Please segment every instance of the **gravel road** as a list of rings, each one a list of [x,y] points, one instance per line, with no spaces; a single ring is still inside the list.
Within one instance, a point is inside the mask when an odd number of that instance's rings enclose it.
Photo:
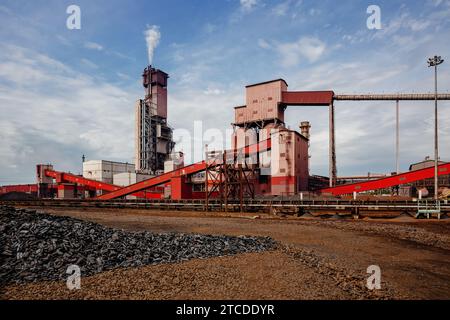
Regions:
[[[111,270],[83,277],[81,290],[68,291],[63,281],[50,281],[6,286],[3,298],[102,299],[405,299],[450,299],[450,251],[449,244],[450,224],[448,220],[439,222],[382,220],[370,221],[345,221],[288,219],[269,216],[256,217],[249,215],[238,217],[221,214],[206,214],[199,212],[164,212],[140,210],[88,209],[84,210],[66,208],[47,210],[54,215],[65,215],[102,224],[108,227],[123,229],[130,231],[171,232],[236,236],[243,235],[272,238],[279,244],[277,249],[268,251],[161,264]],[[378,265],[382,273],[382,290],[372,290],[366,289],[367,268],[371,265]]]

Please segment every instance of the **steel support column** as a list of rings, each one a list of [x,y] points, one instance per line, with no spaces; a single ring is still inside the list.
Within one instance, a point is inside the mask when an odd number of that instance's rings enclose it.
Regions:
[[[336,185],[337,175],[336,161],[335,140],[335,120],[334,105],[332,102],[329,106],[329,185],[330,187],[334,187]]]
[[[396,173],[398,174],[400,173],[399,164],[399,100],[396,100]]]
[[[439,184],[438,186],[438,163],[439,159],[438,146],[439,146],[438,141],[438,98],[437,77],[437,64],[434,65],[435,69],[435,108],[434,113],[435,111],[434,117],[435,115],[434,122],[435,122],[434,129],[434,159],[434,193],[434,199],[436,200],[440,199],[438,197]]]

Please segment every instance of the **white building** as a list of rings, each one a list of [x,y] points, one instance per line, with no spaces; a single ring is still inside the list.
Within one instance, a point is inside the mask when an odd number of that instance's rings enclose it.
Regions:
[[[114,174],[113,179],[113,184],[119,186],[126,186],[137,183],[150,178],[154,176],[150,175],[142,174],[138,174],[133,172],[124,172],[122,173]]]
[[[115,174],[124,173],[135,173],[135,168],[134,164],[129,163],[125,163],[103,160],[91,160],[83,162],[83,177],[89,179],[100,181],[111,184],[113,184],[113,178]]]

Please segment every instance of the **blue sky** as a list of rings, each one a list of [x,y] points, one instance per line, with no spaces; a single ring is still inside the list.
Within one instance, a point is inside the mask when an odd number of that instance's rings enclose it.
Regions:
[[[213,1],[16,1],[1,0],[0,8],[0,184],[34,182],[34,166],[38,163],[53,163],[56,169],[79,172],[83,153],[90,159],[106,159],[133,162],[133,103],[144,94],[139,77],[148,60],[144,32],[149,26],[158,25],[161,37],[155,50],[153,64],[169,73],[169,124],[175,129],[193,131],[194,121],[202,121],[203,129],[230,130],[233,119],[233,107],[244,103],[244,85],[280,77],[286,80],[291,90],[333,90],[337,93],[428,92],[433,89],[433,74],[426,64],[427,57],[438,54],[447,60],[440,68],[439,85],[441,93],[450,90],[450,0],[398,1],[217,0]],[[389,172],[394,170],[394,103],[348,103],[338,102],[336,108],[338,174],[343,175]],[[433,106],[431,102],[401,103],[401,169],[406,171],[410,163],[416,162],[433,153]],[[314,107],[291,108],[286,111],[288,126],[296,129],[300,121],[309,120],[312,126],[311,151],[311,173],[327,175],[328,129],[327,109]],[[443,101],[440,105],[440,143],[442,160],[450,160],[450,104]],[[81,30],[66,29],[66,7],[76,3],[81,9]],[[382,30],[368,30],[366,8],[373,3],[381,8]],[[181,143],[177,146],[192,158],[201,156],[201,152]]]

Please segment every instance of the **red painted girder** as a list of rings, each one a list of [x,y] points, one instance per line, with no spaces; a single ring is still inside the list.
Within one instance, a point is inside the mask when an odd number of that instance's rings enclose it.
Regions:
[[[286,91],[282,93],[282,102],[284,105],[307,106],[328,106],[332,104],[334,95],[334,91]]]
[[[75,183],[87,186],[95,189],[107,191],[111,192],[123,188],[120,186],[118,186],[78,176],[73,174],[51,170],[45,170],[45,175],[49,177],[55,178],[58,183],[65,182],[71,183]],[[132,195],[140,198],[158,199],[162,198],[162,195],[158,193],[142,192],[137,193],[133,193]]]
[[[396,175],[375,180],[358,183],[349,184],[337,186],[332,188],[328,188],[320,190],[323,193],[330,193],[334,195],[353,194],[353,192],[357,192],[357,193],[365,191],[376,190],[409,183],[426,179],[434,177],[434,167],[429,167],[431,168],[427,168],[409,172]],[[446,163],[448,164],[443,164],[438,167],[438,175],[446,175],[450,174],[450,163]]]
[[[206,165],[205,160],[197,163],[189,165],[184,167],[161,175],[153,178],[151,178],[111,192],[97,197],[96,199],[103,200],[109,200],[128,195],[132,193],[136,192],[155,186],[168,182],[172,179],[172,177],[184,175],[189,175],[203,171],[206,169]],[[256,144],[248,146],[243,148],[245,154],[251,154],[257,152],[262,152],[271,149],[271,140],[267,139],[260,142]],[[226,152],[232,152],[231,150]]]

